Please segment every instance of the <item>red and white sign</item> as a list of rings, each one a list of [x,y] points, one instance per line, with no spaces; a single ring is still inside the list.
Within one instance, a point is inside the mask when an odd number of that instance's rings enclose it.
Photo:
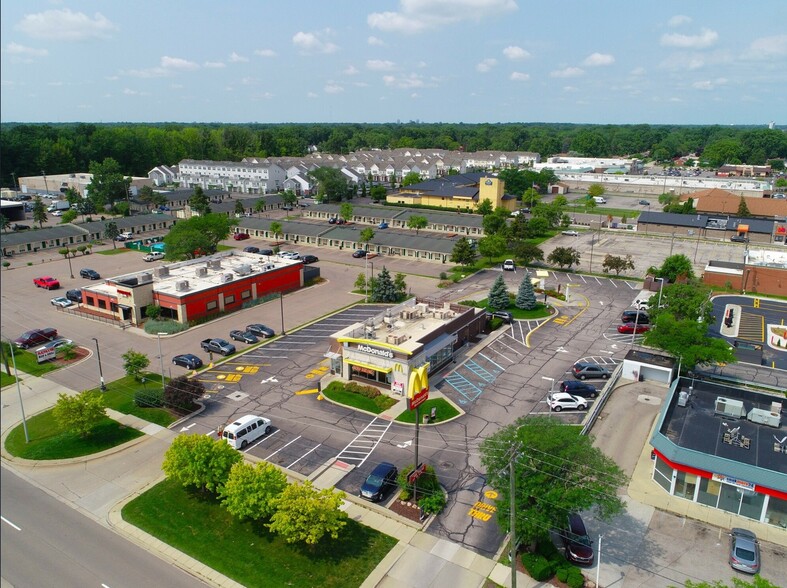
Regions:
[[[36,350],[37,361],[39,364],[47,361],[55,359],[57,354],[57,350],[53,348],[41,350]]]

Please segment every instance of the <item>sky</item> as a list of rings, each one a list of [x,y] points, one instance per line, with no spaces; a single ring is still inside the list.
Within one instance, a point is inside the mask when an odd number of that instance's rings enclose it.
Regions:
[[[667,0],[653,1],[535,0],[271,0],[175,1],[3,0],[0,4],[0,122],[360,123],[417,122],[434,123],[527,123],[787,125],[787,0]]]

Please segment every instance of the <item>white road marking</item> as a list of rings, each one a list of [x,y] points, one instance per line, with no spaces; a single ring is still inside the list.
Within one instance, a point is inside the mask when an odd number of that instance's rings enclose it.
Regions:
[[[271,457],[272,457],[296,441],[301,438],[300,434],[299,436],[289,442],[271,454],[264,458],[266,460],[264,461],[269,461]]]
[[[309,450],[296,460],[287,466],[286,465],[287,469],[290,469],[302,459],[312,452],[318,448],[323,444],[318,444],[318,445]]]
[[[0,516],[0,520],[1,520],[13,528],[18,531],[21,531],[21,528],[17,526],[3,516]]]

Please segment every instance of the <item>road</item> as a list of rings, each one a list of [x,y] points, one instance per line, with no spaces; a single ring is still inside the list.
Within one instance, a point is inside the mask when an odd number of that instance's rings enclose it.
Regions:
[[[110,588],[157,586],[192,588],[206,584],[96,523],[73,508],[51,497],[3,466],[0,470],[2,523],[0,527],[0,550],[3,583],[17,588],[51,586],[92,586]]]

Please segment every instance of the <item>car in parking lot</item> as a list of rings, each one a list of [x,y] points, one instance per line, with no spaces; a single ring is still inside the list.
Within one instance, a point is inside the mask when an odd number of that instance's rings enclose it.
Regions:
[[[511,259],[507,259],[503,262],[502,267],[503,271],[514,271],[515,269],[515,264],[513,260]]]
[[[642,199],[640,200],[639,201],[639,205],[648,206],[650,206],[650,202],[648,200]]]
[[[163,252],[152,251],[143,257],[143,261],[148,262],[164,259],[165,255]]]
[[[274,251],[271,249],[259,249],[259,251],[257,253],[260,255],[265,255],[270,256],[274,255]]]
[[[568,393],[560,392],[556,392],[548,395],[547,399],[547,403],[551,410],[558,412],[562,411],[564,409],[569,409],[586,410],[588,405],[587,400],[579,396],[574,396]]]
[[[513,316],[511,312],[507,311],[494,311],[488,310],[486,314],[487,320],[491,320],[493,318],[498,318],[502,320],[506,324],[511,324],[513,321]]]
[[[43,276],[34,279],[33,282],[37,287],[44,288],[48,290],[59,289],[61,285],[57,279],[50,276]]]
[[[92,280],[96,280],[101,278],[100,274],[94,270],[89,268],[82,268],[79,273],[80,277],[85,278]]]
[[[46,328],[29,330],[23,333],[17,338],[14,340],[14,344],[18,347],[26,349],[32,346],[45,343],[58,338],[58,331],[54,328],[48,327]]]
[[[298,252],[292,251],[281,251],[277,254],[280,258],[297,260],[300,259],[300,255]]]
[[[241,233],[236,233],[233,235],[233,239],[237,241],[245,240],[250,238],[250,234],[239,232]]]
[[[731,243],[732,242],[748,243],[749,241],[748,237],[741,235],[735,235],[730,238]]]
[[[253,333],[247,330],[230,330],[230,338],[233,340],[248,343],[250,344],[258,342],[257,336]]]
[[[577,362],[572,367],[572,373],[574,377],[580,380],[591,379],[608,379],[611,375],[608,369],[595,363],[583,362]]]
[[[567,236],[572,236],[576,237],[580,234],[577,231],[573,230],[565,230],[560,234]]]
[[[64,338],[60,338],[46,343],[40,347],[36,348],[36,352],[42,352],[53,349],[57,350],[63,347],[73,344],[72,340]]]
[[[389,226],[387,222],[382,222],[378,224],[378,228],[381,229],[387,229]]]
[[[358,249],[353,252],[352,255],[353,258],[362,258],[366,257],[368,253],[367,251],[362,249]]]
[[[760,554],[759,543],[755,534],[745,529],[739,528],[732,528],[730,534],[730,544],[729,563],[732,568],[750,574],[755,574],[759,572],[760,568]]]
[[[618,333],[625,334],[639,334],[644,333],[650,330],[650,326],[647,324],[636,324],[632,322],[620,324],[617,328]]]
[[[319,261],[318,257],[314,255],[308,254],[302,256],[302,260],[304,264],[310,264]]]
[[[621,321],[625,323],[631,322],[638,324],[646,325],[650,323],[649,317],[646,313],[642,311],[632,310],[627,310],[622,313],[621,317]]]
[[[245,252],[257,254],[261,251],[259,248],[254,246],[248,246],[243,248],[243,252]]]
[[[56,211],[52,211],[51,214],[56,217],[62,217],[64,213],[63,212],[62,210],[54,210]]]
[[[31,229],[29,225],[19,224],[20,223],[16,223],[12,226],[12,230],[17,231],[27,230]]]
[[[561,534],[565,549],[565,555],[567,560],[573,563],[583,565],[590,565],[593,563],[594,555],[592,544],[581,516],[577,513],[569,513],[567,517],[567,527]]]
[[[184,367],[188,369],[200,369],[203,365],[203,361],[197,356],[193,354],[182,354],[173,356],[172,360],[172,364]]]
[[[246,330],[256,335],[261,336],[265,338],[269,338],[275,336],[275,331],[269,327],[263,324],[257,323],[246,325]]]
[[[386,494],[396,486],[396,480],[398,473],[396,466],[388,462],[380,462],[374,469],[361,486],[360,492],[360,496],[365,499],[375,502],[382,500]]]
[[[66,292],[66,298],[72,302],[81,303],[82,301],[82,291],[78,289],[71,289]]]
[[[596,387],[581,381],[571,380],[567,380],[560,383],[560,391],[575,396],[580,396],[584,398],[596,398],[598,394]]]
[[[52,299],[51,298],[50,303],[54,306],[65,308],[73,305],[72,301],[66,297],[56,297]]]

